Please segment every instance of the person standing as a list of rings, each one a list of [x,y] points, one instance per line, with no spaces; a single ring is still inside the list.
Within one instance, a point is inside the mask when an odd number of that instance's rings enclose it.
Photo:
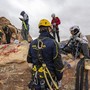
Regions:
[[[28,24],[29,20],[29,16],[25,13],[27,12],[23,11],[19,14],[24,18],[19,18],[22,22],[22,29],[21,34],[23,38],[23,39],[28,41],[29,28],[29,22]]]
[[[9,27],[7,26],[9,25],[4,25],[2,28],[5,34],[6,38],[6,43],[9,44],[11,39],[12,33]]]
[[[52,19],[51,23],[53,27],[53,35],[55,39],[57,34],[58,43],[59,42],[60,42],[59,29],[58,25],[62,24],[61,23],[60,19],[57,17],[56,17],[54,13],[51,15]]]
[[[3,34],[2,30],[0,30],[0,46],[2,43],[2,38]]]
[[[42,19],[41,21],[40,19],[39,26],[38,24],[40,34],[39,37],[31,42],[30,45],[28,53],[27,60],[28,63],[32,63],[34,68],[36,65],[37,70],[40,71],[38,70],[42,67],[43,63],[45,63],[53,78],[57,78],[57,82],[59,87],[61,87],[61,82],[63,74],[63,72],[61,72],[63,68],[63,64],[61,58],[61,56],[59,52],[59,47],[57,43],[53,38],[50,33],[51,31],[51,23],[46,19]],[[36,83],[35,81],[38,81],[36,86],[36,84],[34,86],[35,90],[48,90],[47,84],[45,80],[45,79],[42,78],[41,79],[37,76],[39,75],[40,77],[39,72],[36,74],[35,75],[36,79],[34,78],[35,80],[34,79],[32,83],[34,83],[32,84]],[[44,81],[43,86],[44,84],[43,88],[44,87],[46,88],[42,89],[42,79],[43,79],[43,83]],[[51,80],[48,81],[51,82]]]

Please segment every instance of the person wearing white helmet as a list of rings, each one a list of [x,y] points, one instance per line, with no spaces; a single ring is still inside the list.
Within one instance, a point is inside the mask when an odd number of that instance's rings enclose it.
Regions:
[[[80,30],[79,26],[73,26],[70,28],[70,32],[72,36],[71,36],[69,41],[70,41],[68,45],[68,48],[66,48],[66,51],[73,52],[74,54],[76,49],[75,46],[77,47],[78,44],[78,50],[82,51],[79,53],[82,53],[85,58],[90,58],[89,53],[88,45],[88,41],[85,35],[83,35],[80,31]],[[72,46],[72,44],[73,44],[73,45]]]
[[[80,31],[80,29],[79,26],[74,26],[70,28],[70,30],[71,32],[74,32],[74,35],[72,35],[72,37],[75,37],[75,40],[78,41],[80,44],[82,52],[85,58],[90,58],[90,56],[89,56],[88,41],[85,35],[82,34]],[[72,30],[72,31],[71,30]]]
[[[60,41],[59,33],[59,29],[58,25],[62,23],[61,22],[59,18],[55,16],[54,12],[51,16],[52,18],[52,19],[51,23],[53,28],[53,35],[55,39],[56,37],[55,33],[56,35],[57,33],[57,38],[59,43]]]

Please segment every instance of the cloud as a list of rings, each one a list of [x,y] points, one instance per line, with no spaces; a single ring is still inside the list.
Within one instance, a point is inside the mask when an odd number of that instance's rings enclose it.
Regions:
[[[54,13],[61,19],[61,25],[59,26],[60,30],[60,34],[62,38],[68,38],[70,36],[69,29],[71,26],[75,25],[79,25],[81,29],[81,31],[85,34],[90,34],[90,24],[89,26],[90,20],[90,11],[89,13],[90,7],[90,0],[1,0],[0,3],[0,16],[4,16],[8,18],[9,20],[10,18],[11,23],[15,25],[17,28],[21,28],[21,21],[17,18],[20,17],[20,12],[23,10],[25,10],[29,16],[30,20],[29,19],[30,27],[30,32],[33,37],[37,37],[39,33],[38,32],[38,24],[40,20],[40,19],[45,18],[46,18],[51,21],[51,14]]]

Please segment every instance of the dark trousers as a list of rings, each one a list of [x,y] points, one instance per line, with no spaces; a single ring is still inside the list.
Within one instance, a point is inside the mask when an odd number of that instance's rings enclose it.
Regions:
[[[53,35],[56,40],[56,34],[57,36],[58,42],[60,42],[59,31],[53,31]]]
[[[11,35],[7,34],[6,35],[6,39],[8,45],[10,43]]]
[[[29,25],[27,25],[27,31],[24,26],[25,25],[22,25],[22,29],[21,34],[23,38],[23,39],[28,41],[29,28]]]

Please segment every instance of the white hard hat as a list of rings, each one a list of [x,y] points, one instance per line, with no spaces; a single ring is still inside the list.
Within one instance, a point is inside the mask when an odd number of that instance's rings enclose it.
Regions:
[[[80,32],[80,30],[79,26],[73,26],[70,28],[70,32],[72,32],[73,30],[74,34],[75,35]]]
[[[74,31],[75,29],[80,30],[79,26],[72,26],[70,29],[70,31]]]

